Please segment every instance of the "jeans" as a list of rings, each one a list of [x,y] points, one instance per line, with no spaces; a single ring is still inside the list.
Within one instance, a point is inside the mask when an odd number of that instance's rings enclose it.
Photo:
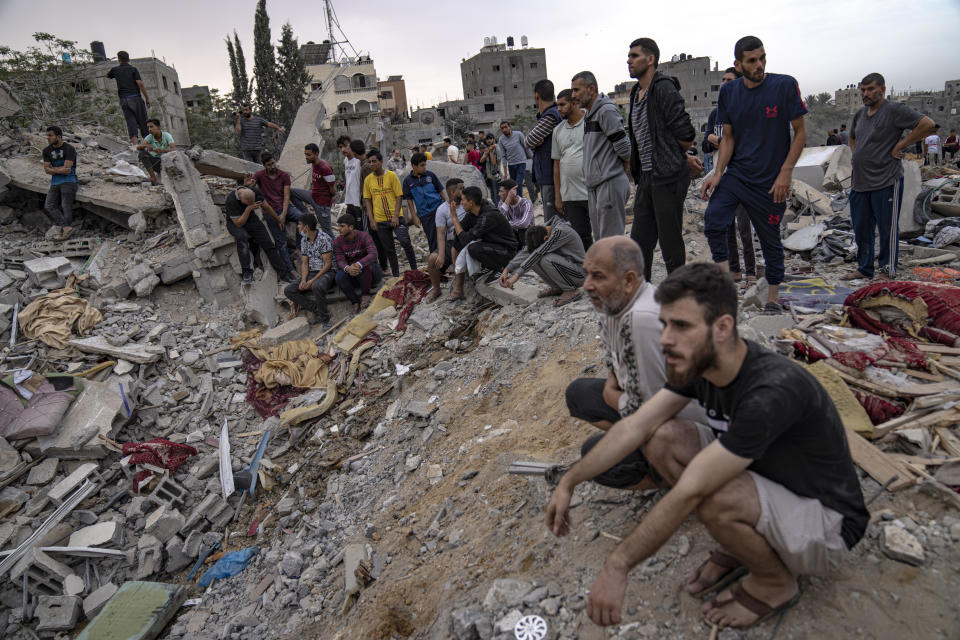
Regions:
[[[713,167],[713,153],[705,153],[704,156],[704,163],[703,161],[705,173],[709,173]]]
[[[121,110],[126,122],[129,138],[136,138],[139,132],[141,138],[145,138],[149,133],[147,126],[147,113],[146,106],[142,97],[138,95],[120,98]]]
[[[899,222],[903,185],[903,178],[883,189],[862,192],[851,191],[849,200],[855,239],[857,246],[858,270],[864,275],[870,277],[874,276],[874,227],[879,231],[879,252],[877,256],[877,263],[881,271],[887,271],[890,276],[895,275],[898,260]]]
[[[516,251],[504,245],[483,241],[476,241],[469,244],[466,248],[469,255],[475,260],[481,264],[483,268],[497,272],[502,271],[514,256]]]
[[[570,223],[581,239],[585,251],[589,249],[593,242],[588,202],[586,201],[563,201],[563,215]]]
[[[231,219],[227,223],[227,230],[236,240],[238,256],[243,275],[252,274],[253,270],[251,263],[252,259],[251,244],[263,249],[275,271],[281,278],[287,275],[289,271],[283,262],[268,229],[255,214],[251,213],[245,225],[239,228]]]
[[[659,244],[668,274],[685,264],[685,246],[682,234],[682,222],[684,210],[684,203],[690,182],[689,174],[675,181],[664,184],[654,184],[651,172],[641,172],[637,181],[634,205],[634,219],[631,231],[631,237],[640,247],[644,260],[644,278],[650,283],[654,248]]]
[[[335,278],[338,285],[350,302],[358,304],[361,302],[361,297],[356,293],[356,289],[360,288],[363,296],[370,293],[372,286],[382,279],[383,273],[377,264],[374,264],[369,267],[365,267],[359,276],[352,276],[342,269],[337,271]]]
[[[278,221],[269,216],[264,216],[267,227],[271,234],[280,257],[286,268],[282,275],[284,275],[294,270],[294,266],[289,254],[287,243],[286,229],[280,225]]]
[[[555,188],[553,184],[538,184],[539,189],[542,197],[544,225],[549,225],[551,220],[558,215],[555,206]]]
[[[262,149],[255,149],[253,150],[242,150],[243,159],[249,161],[261,164],[261,157]]]
[[[488,188],[490,192],[490,198],[494,205],[498,205],[499,201],[499,189],[500,181],[489,178],[488,177],[485,181]]]
[[[79,185],[75,182],[65,182],[55,185],[51,185],[45,200],[44,208],[56,225],[64,227],[71,226],[73,205]]]
[[[430,254],[438,251],[437,231],[436,222],[436,211],[426,214],[420,213],[419,216],[421,223],[422,229],[427,239]]]
[[[299,282],[288,284],[284,289],[284,295],[295,304],[311,312],[322,320],[329,320],[329,314],[327,310],[326,295],[335,279],[335,273],[331,270],[318,277],[308,290],[302,292],[299,288]],[[316,276],[319,271],[310,271],[308,275],[308,281]]]
[[[518,164],[508,165],[508,171],[509,177],[517,183],[518,187],[517,193],[521,196],[523,195],[523,187],[526,170],[526,163],[522,163]]]
[[[390,222],[377,222],[377,233],[391,268],[392,275],[396,277],[400,275],[398,259],[394,242],[394,234],[404,250],[411,270],[417,270],[417,264],[415,255],[406,225],[402,219],[395,229]]]

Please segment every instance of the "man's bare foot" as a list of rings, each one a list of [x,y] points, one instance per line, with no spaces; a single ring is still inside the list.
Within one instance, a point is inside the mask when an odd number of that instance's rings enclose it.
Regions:
[[[441,294],[439,288],[433,288],[427,295],[423,300],[424,303],[431,303],[435,301],[439,298]]]
[[[718,548],[711,553],[705,561],[690,575],[684,588],[686,592],[694,596],[700,595],[723,586],[731,576],[738,577],[744,573],[745,569],[739,560]]]
[[[289,311],[288,317],[288,321],[293,319],[297,317],[299,310],[296,304],[291,304],[290,313]]]
[[[446,300],[449,302],[457,301],[463,299],[464,295],[463,291],[454,290],[447,296]]]
[[[783,583],[773,584],[766,584],[757,579],[751,574],[722,592],[701,607],[701,611],[708,622],[723,627],[745,628],[752,625],[779,611],[792,606],[800,595],[795,577],[791,576]]]

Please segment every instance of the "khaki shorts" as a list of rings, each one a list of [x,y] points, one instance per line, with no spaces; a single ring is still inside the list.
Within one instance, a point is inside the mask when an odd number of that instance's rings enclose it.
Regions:
[[[782,485],[751,471],[750,475],[755,483],[760,503],[760,515],[755,528],[777,553],[783,563],[796,575],[811,575],[826,576],[835,572],[849,551],[841,535],[842,514],[826,507],[816,499],[798,496]]]

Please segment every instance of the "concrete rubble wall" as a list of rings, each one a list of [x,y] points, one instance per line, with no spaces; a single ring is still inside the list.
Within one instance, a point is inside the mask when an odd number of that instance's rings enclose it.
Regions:
[[[195,167],[202,175],[212,175],[242,181],[247,173],[253,173],[263,168],[262,165],[212,150],[202,150],[194,160]]]
[[[213,201],[207,184],[202,180],[200,172],[196,169],[183,151],[176,151],[171,153],[163,154],[162,171],[162,180],[164,186],[173,199],[178,219],[183,230],[187,247],[193,249],[220,235],[225,227],[223,212]]]
[[[299,109],[289,132],[278,163],[281,168],[291,174],[292,188],[310,188],[311,177],[309,172],[303,173],[306,168],[303,152],[305,145],[311,142],[317,144],[322,152],[324,143],[317,124],[322,122],[325,116],[325,109],[319,96],[319,92],[315,92]]]
[[[843,188],[850,189],[850,180],[852,151],[845,145],[805,147],[793,171],[793,179],[802,181],[819,190],[835,191]]]
[[[20,111],[20,104],[18,98],[7,83],[0,81],[0,117],[10,117]]]

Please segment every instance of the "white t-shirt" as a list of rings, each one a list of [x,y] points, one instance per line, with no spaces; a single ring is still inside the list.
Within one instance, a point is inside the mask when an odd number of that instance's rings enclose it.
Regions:
[[[344,203],[348,205],[360,206],[361,185],[360,184],[360,163],[359,158],[344,159],[345,186],[344,199]]]
[[[459,154],[459,150],[456,146],[451,144],[447,149],[447,156],[450,161],[454,163],[458,163]]]
[[[933,134],[924,139],[926,144],[928,153],[939,153],[940,143],[940,139],[937,134]]]

